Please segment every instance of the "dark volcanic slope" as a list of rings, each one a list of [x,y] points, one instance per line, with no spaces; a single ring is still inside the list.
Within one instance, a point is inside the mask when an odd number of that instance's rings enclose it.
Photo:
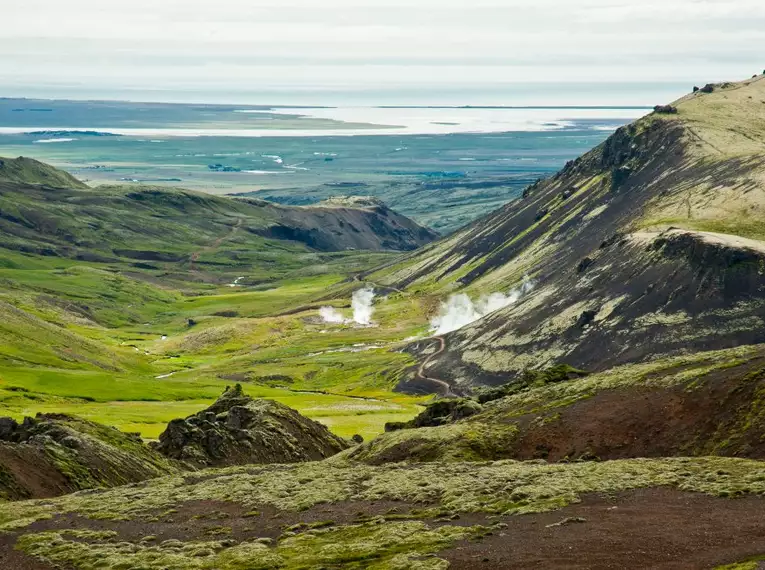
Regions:
[[[429,246],[401,263],[378,270],[369,279],[415,291],[434,292],[444,295],[462,285],[473,295],[508,290],[528,274],[536,281],[536,289],[519,302],[446,337],[446,350],[433,360],[427,376],[446,379],[466,390],[473,384],[501,382],[529,367],[540,367],[560,361],[593,371],[659,354],[727,347],[740,343],[765,341],[763,322],[765,247],[765,176],[765,105],[765,78],[761,76],[742,83],[716,86],[711,93],[698,92],[676,103],[677,113],[654,113],[618,131],[603,144],[567,166],[554,177],[529,187],[522,198],[452,236]]]

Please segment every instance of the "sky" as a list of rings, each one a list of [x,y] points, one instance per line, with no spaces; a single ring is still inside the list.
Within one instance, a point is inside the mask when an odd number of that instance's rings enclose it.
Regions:
[[[0,0],[4,20],[0,29],[0,96],[281,104],[451,104],[455,105],[644,104],[667,102],[704,82],[742,79],[765,69],[765,2],[758,0],[283,0]]]

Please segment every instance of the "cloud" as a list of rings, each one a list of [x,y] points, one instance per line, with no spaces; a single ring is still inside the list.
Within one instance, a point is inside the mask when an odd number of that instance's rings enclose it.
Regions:
[[[527,82],[625,82],[674,81],[687,83],[744,77],[762,68],[761,47],[765,38],[765,3],[749,0],[675,0],[636,2],[632,0],[407,0],[330,0],[320,3],[310,0],[255,1],[145,0],[110,2],[92,0],[24,0],[3,13],[4,26],[0,34],[0,73],[5,87],[80,83],[92,89],[181,91],[195,89],[209,93],[264,92],[370,90],[386,88],[390,91],[428,85],[471,90],[474,104],[481,93],[500,88],[506,101],[514,92],[506,87]]]

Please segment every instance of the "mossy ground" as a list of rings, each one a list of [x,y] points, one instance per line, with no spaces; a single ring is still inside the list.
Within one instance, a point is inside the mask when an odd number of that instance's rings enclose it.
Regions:
[[[339,457],[322,462],[285,466],[239,467],[153,480],[145,483],[96,492],[79,493],[50,500],[0,504],[0,528],[18,537],[17,547],[34,556],[81,569],[100,568],[219,568],[242,569],[246,568],[340,566],[350,568],[446,568],[435,554],[466,538],[480,540],[490,529],[492,516],[507,516],[555,510],[576,502],[589,493],[614,494],[633,489],[663,487],[727,497],[765,494],[765,466],[760,462],[727,458],[635,460],[557,464],[504,461],[491,463],[399,464],[376,467],[354,464]],[[406,513],[395,509],[370,521],[290,525],[275,541],[252,533],[244,539],[170,540],[159,543],[149,537],[141,540],[123,540],[118,534],[94,528],[36,530],[27,528],[37,520],[49,525],[59,517],[76,514],[91,521],[135,522],[170,519],[185,505],[200,501],[223,501],[253,511],[249,516],[257,518],[264,507],[295,513],[296,517],[321,505],[393,501],[419,507]],[[486,525],[459,524],[459,514],[482,513],[488,517]],[[222,529],[227,523],[213,521]]]
[[[391,431],[343,453],[355,460],[376,464],[399,461],[426,462],[494,460],[512,458],[548,457],[542,454],[558,444],[585,453],[586,442],[602,442],[602,451],[617,454],[628,445],[614,435],[613,441],[603,434],[616,431],[632,441],[638,440],[627,420],[625,425],[609,425],[609,416],[603,416],[595,427],[593,418],[580,419],[577,406],[591,400],[605,406],[619,405],[631,409],[631,417],[640,422],[639,430],[661,430],[641,414],[646,404],[641,403],[650,395],[655,397],[649,407],[656,401],[673,408],[676,418],[682,417],[687,434],[661,433],[652,438],[656,448],[666,450],[676,446],[673,455],[699,455],[716,454],[761,457],[755,446],[762,436],[764,412],[761,382],[763,374],[765,345],[754,345],[676,357],[623,366],[595,374],[555,378],[553,371],[574,370],[562,367],[529,375],[526,383],[519,381],[478,394],[475,413],[456,422],[437,426]],[[692,394],[699,394],[698,399],[719,397],[719,415],[712,421],[702,408],[685,410],[680,402],[690,402]],[[519,445],[531,433],[539,434],[537,454]],[[544,427],[557,425],[563,414],[570,423],[568,431],[543,433]],[[577,430],[580,423],[586,426],[581,433]],[[642,451],[652,455],[650,445]],[[544,376],[555,379],[548,383]],[[610,418],[618,424],[620,418]]]

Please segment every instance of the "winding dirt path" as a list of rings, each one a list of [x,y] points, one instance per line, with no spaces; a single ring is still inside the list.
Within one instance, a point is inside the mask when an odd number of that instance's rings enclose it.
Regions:
[[[453,396],[450,385],[446,382],[440,379],[429,377],[425,375],[425,369],[430,363],[434,359],[445,351],[446,347],[446,342],[443,336],[437,336],[432,339],[438,341],[439,347],[437,351],[427,357],[420,365],[417,372],[417,378],[426,381],[436,384],[443,392],[442,396]]]
[[[216,239],[209,245],[191,254],[189,262],[189,266],[190,270],[195,270],[194,263],[197,262],[202,254],[215,250],[225,241],[229,239],[235,235],[243,224],[243,218],[238,218],[236,223],[227,234]]]
[[[353,276],[353,281],[367,284],[373,286],[374,288],[382,290],[388,292],[393,291],[399,293],[406,293],[403,290],[392,286],[387,286],[363,279],[357,274]]]

